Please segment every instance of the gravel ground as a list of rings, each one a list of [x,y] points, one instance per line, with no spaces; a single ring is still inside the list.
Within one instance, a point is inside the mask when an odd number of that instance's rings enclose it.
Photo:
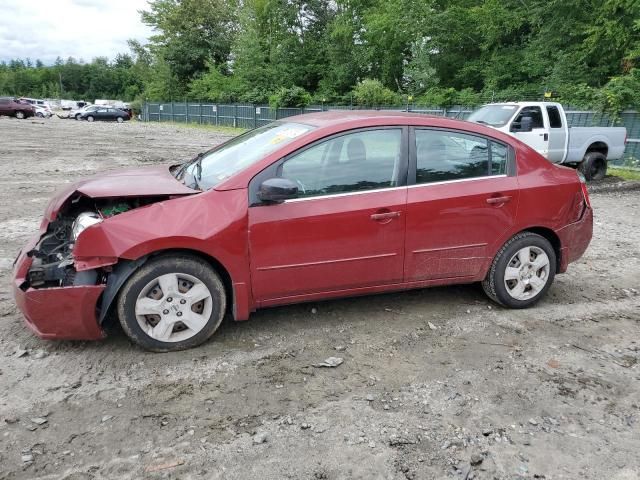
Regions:
[[[0,479],[206,478],[261,479],[473,479],[637,479],[640,475],[640,192],[609,181],[606,188],[594,188],[595,237],[585,256],[557,279],[547,298],[532,310],[508,311],[489,302],[477,285],[431,289],[269,309],[255,313],[248,322],[226,322],[210,342],[197,349],[173,354],[150,354],[135,348],[119,330],[102,342],[46,342],[35,337],[26,329],[10,295],[10,266],[21,244],[35,232],[48,197],[64,183],[111,168],[187,158],[226,137],[210,130],[146,124],[92,124],[54,119],[43,122],[0,119],[0,195]],[[333,356],[344,360],[336,368],[315,368],[311,365]]]

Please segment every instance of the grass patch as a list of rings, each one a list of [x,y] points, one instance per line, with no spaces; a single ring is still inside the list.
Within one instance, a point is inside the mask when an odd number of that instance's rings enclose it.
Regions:
[[[640,181],[640,170],[624,168],[609,166],[608,173],[609,175],[617,177],[621,179],[635,181]]]
[[[160,122],[155,122],[143,122],[148,125],[159,125],[175,127],[179,128],[192,129],[205,130],[226,135],[235,136],[239,135],[247,131],[247,129],[205,124],[178,122],[170,122],[166,121]]]

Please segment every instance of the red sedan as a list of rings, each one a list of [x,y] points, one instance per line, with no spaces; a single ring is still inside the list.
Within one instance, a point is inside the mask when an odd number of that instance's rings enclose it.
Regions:
[[[96,339],[103,337],[105,323],[116,316],[131,340],[152,351],[170,351],[196,346],[211,337],[227,312],[242,321],[258,308],[323,299],[450,284],[481,282],[489,298],[506,307],[525,308],[543,298],[556,276],[585,252],[592,235],[592,211],[584,182],[574,170],[553,165],[523,143],[496,130],[463,121],[407,114],[375,112],[328,112],[288,118],[245,133],[181,165],[124,170],[79,181],[58,194],[49,202],[39,232],[16,259],[13,283],[16,301],[31,329],[43,338]]]

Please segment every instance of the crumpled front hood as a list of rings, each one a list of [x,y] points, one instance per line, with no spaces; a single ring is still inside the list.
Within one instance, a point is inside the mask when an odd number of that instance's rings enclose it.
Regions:
[[[49,203],[45,211],[44,220],[48,222],[54,220],[64,203],[76,192],[90,198],[112,198],[187,195],[195,194],[200,192],[189,188],[175,179],[169,170],[169,165],[117,170],[97,175],[71,184],[56,193]]]

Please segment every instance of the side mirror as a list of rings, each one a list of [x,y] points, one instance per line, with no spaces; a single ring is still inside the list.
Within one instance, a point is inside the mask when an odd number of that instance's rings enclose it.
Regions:
[[[266,180],[260,185],[258,193],[259,199],[265,202],[280,203],[288,199],[296,198],[298,195],[298,186],[291,180],[284,178],[271,178]]]
[[[520,122],[514,122],[512,125],[511,131],[516,132],[532,132],[533,118],[529,116],[525,116],[520,119]]]

